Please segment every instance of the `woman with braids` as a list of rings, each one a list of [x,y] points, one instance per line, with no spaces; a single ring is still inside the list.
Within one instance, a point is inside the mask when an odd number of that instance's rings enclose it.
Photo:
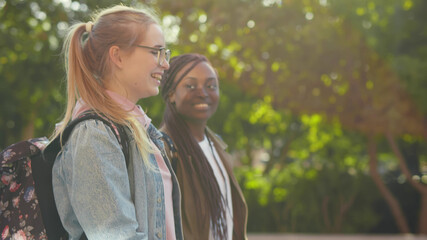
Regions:
[[[165,70],[169,68],[170,51],[165,48],[164,36],[157,19],[150,11],[131,8],[123,6],[116,6],[99,12],[95,17],[94,22],[78,23],[72,26],[65,40],[64,48],[67,73],[68,101],[65,116],[53,137],[61,135],[69,122],[89,110],[98,114],[108,121],[123,125],[128,137],[129,163],[112,128],[97,119],[85,120],[76,125],[57,157],[53,167],[53,187],[55,200],[62,223],[69,235],[69,239],[81,239],[85,234],[88,239],[115,239],[165,239],[169,240],[182,239],[182,229],[180,217],[180,193],[176,177],[165,154],[160,132],[151,124],[151,120],[136,103],[140,99],[159,94],[160,81]]]
[[[184,235],[185,239],[195,240],[212,239],[228,240],[235,239],[246,239],[247,207],[240,188],[233,174],[229,155],[225,150],[227,146],[218,136],[207,127],[207,121],[216,111],[219,99],[219,85],[217,73],[205,56],[197,54],[184,54],[171,59],[169,70],[165,71],[161,85],[161,94],[166,103],[161,129],[166,147],[168,156],[171,161],[179,181],[182,194],[182,214]]]

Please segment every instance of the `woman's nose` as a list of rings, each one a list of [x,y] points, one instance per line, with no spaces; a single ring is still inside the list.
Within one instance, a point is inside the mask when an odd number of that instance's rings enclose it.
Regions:
[[[168,61],[164,60],[161,65],[162,68],[166,70],[169,69],[170,65]]]
[[[207,93],[207,89],[206,91],[205,87],[201,87],[197,88],[197,95],[202,97],[206,97],[208,95]]]

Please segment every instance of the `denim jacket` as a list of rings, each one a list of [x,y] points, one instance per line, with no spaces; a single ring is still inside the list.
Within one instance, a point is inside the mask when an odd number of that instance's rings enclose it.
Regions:
[[[114,134],[108,126],[97,120],[88,120],[78,124],[74,129],[70,137],[57,157],[53,169],[53,187],[55,200],[61,220],[71,239],[79,239],[83,231],[89,239],[136,239],[166,239],[164,191],[161,175],[154,155],[150,154],[149,161],[156,168],[153,170],[148,168],[144,163],[132,135],[128,131],[129,141],[130,163],[126,167],[126,161],[120,146]],[[173,199],[176,239],[183,239],[182,232],[180,202],[181,198],[177,179],[170,165],[169,161],[165,161],[171,173],[173,185]],[[153,142],[157,145],[166,159],[160,132],[151,124],[148,129],[148,133]]]

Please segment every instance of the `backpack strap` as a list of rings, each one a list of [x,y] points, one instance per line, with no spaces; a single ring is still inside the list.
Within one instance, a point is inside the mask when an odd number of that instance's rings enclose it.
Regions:
[[[52,184],[52,170],[57,154],[61,151],[62,147],[67,141],[71,134],[75,126],[81,122],[88,120],[100,120],[112,130],[118,141],[125,157],[126,167],[129,165],[129,139],[124,126],[113,122],[107,118],[92,111],[88,111],[83,113],[69,123],[60,136],[58,136],[48,144],[41,155],[41,159],[37,158],[34,159],[33,170],[33,174],[36,186],[36,192],[39,199],[40,208],[43,214],[42,215],[46,230],[49,239],[67,239],[62,237],[68,235],[61,223],[57,209],[55,205]],[[79,240],[86,240],[87,236],[83,233]]]
[[[117,139],[120,145],[122,150],[125,157],[126,165],[128,168],[129,164],[129,157],[130,159],[129,152],[129,139],[127,134],[125,130],[125,126],[118,124],[117,124],[105,117],[97,114],[91,110],[84,112],[71,122],[67,128],[71,127],[70,134],[72,129],[79,123],[83,121],[92,119],[99,120],[103,121],[103,123],[110,127]],[[76,121],[76,123],[73,122]],[[65,140],[64,143],[66,142]]]
[[[165,141],[169,148],[172,154],[171,153],[172,158],[170,159],[173,170],[176,171],[177,164],[178,160],[178,155],[177,150],[170,136],[163,132],[161,132],[163,140]]]
[[[105,117],[101,116],[97,114],[92,111],[88,111],[83,113],[69,123],[62,133],[62,140],[60,136],[56,137],[46,148],[44,151],[44,156],[48,163],[53,166],[56,156],[60,151],[62,147],[67,141],[71,134],[75,126],[81,122],[88,120],[100,120],[106,125],[111,128],[112,131],[116,137],[122,149],[125,159],[127,168],[129,164],[129,139],[124,126],[115,123]]]

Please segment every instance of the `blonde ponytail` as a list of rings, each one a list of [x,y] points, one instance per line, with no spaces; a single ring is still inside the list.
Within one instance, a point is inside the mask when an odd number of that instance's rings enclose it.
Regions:
[[[109,48],[114,45],[126,50],[131,48],[135,43],[143,39],[145,31],[150,24],[158,24],[157,18],[151,11],[139,10],[123,6],[117,6],[97,13],[92,24],[84,23],[77,23],[71,26],[65,39],[63,49],[67,79],[67,105],[65,113],[60,125],[56,130],[52,137],[61,136],[66,126],[71,120],[73,111],[76,105],[77,100],[81,98],[89,108],[114,122],[128,127],[130,131],[134,136],[137,147],[145,163],[152,168],[148,157],[150,153],[154,153],[154,148],[145,129],[137,120],[133,114],[125,110],[108,95],[103,82],[105,77],[111,74],[111,69],[108,52]]]

